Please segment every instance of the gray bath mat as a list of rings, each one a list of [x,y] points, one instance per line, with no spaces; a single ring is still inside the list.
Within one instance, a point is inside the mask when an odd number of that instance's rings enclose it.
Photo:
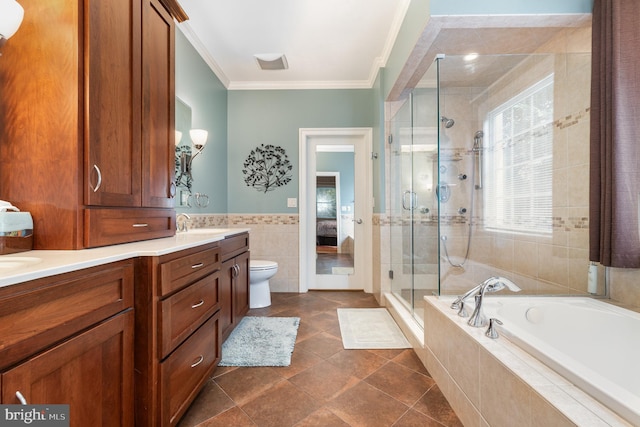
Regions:
[[[339,308],[337,310],[344,349],[392,349],[411,348],[411,346],[390,314],[385,308],[351,308],[347,309]]]
[[[236,327],[222,346],[222,359],[218,366],[241,366],[245,367],[256,366],[289,366],[291,362],[291,355],[294,349],[300,317],[256,317],[246,316]]]

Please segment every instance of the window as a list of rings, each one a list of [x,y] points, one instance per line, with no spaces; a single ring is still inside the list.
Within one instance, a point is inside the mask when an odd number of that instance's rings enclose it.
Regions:
[[[489,113],[487,117],[488,138],[484,153],[485,177],[484,207],[485,227],[491,230],[505,232],[517,232],[531,234],[550,234],[552,230],[552,200],[553,102],[553,74],[552,74]]]

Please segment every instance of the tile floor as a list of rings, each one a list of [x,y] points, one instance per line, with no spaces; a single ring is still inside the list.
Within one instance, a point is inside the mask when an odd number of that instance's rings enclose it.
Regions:
[[[309,292],[305,294],[272,293],[272,305],[267,308],[250,310],[249,316],[299,316],[301,320],[291,365],[287,367],[262,367],[252,368],[218,367],[181,421],[179,427],[205,427],[222,426],[227,427],[262,426],[284,427],[322,426],[360,426],[364,427],[387,426],[463,426],[412,349],[396,350],[343,350],[336,308],[343,307],[378,307],[373,295],[357,292]]]

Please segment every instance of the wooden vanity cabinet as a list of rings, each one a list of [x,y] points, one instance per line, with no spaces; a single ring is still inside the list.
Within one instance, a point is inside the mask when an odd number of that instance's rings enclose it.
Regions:
[[[137,426],[175,426],[204,384],[210,377],[221,357],[220,298],[221,259],[218,242],[157,257],[143,257],[138,259],[135,302],[136,316],[135,378],[136,390],[135,402]]]
[[[224,341],[249,310],[249,278],[250,270],[249,233],[230,236],[221,242],[222,259],[221,288],[221,317],[222,337]]]
[[[0,194],[22,210],[31,212],[34,219],[34,249],[77,249],[170,236],[175,233],[175,213],[172,200],[176,192],[174,180],[174,20],[162,3],[176,3],[172,0],[135,0],[86,1],[66,0],[20,0],[25,10],[23,23],[18,33],[2,49],[3,56],[0,62],[0,84],[2,91],[0,158]]]
[[[95,426],[134,426],[133,385],[133,294],[134,266],[132,261],[123,261],[5,287],[0,289],[0,336],[3,342],[0,351],[1,404],[19,404],[18,391],[29,404],[70,404],[70,425],[74,427]]]

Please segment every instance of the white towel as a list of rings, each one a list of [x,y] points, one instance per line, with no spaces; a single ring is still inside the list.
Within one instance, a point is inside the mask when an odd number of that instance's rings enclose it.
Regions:
[[[20,211],[17,207],[13,206],[10,202],[0,200],[0,212],[14,211],[18,212]]]

